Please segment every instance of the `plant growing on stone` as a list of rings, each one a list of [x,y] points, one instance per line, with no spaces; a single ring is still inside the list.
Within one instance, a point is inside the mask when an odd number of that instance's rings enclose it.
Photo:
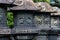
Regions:
[[[14,24],[13,21],[13,13],[11,12],[7,12],[7,24],[9,28],[12,28]]]

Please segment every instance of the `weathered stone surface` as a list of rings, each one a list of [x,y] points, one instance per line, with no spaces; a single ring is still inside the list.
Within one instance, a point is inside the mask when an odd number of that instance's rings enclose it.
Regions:
[[[56,10],[56,13],[51,13],[51,15],[60,15],[60,9],[57,7],[53,7],[54,10]]]
[[[51,6],[47,3],[45,2],[41,2],[35,3],[31,0],[20,0],[18,1],[16,0],[16,2],[12,4],[14,4],[18,5],[9,9],[14,10],[34,10],[38,11],[39,10],[41,12],[55,12]],[[20,2],[19,3],[19,1],[20,1]]]
[[[20,6],[26,3],[27,1],[28,3],[28,4],[33,6],[34,4],[35,3],[31,0],[15,0],[15,2],[13,4]]]
[[[35,39],[32,40],[47,40],[47,37],[45,36],[36,36]]]
[[[16,38],[19,40],[23,39],[22,40],[28,39],[32,39],[34,37],[32,36],[17,36]]]
[[[11,34],[11,29],[0,29],[0,34]]]
[[[37,2],[39,3],[34,3],[38,6],[36,7],[41,7],[41,10],[39,11],[44,12],[53,12],[57,10],[53,10],[53,9],[48,3],[44,2]]]
[[[3,4],[9,4],[13,3],[14,0],[0,0],[0,3]]]
[[[57,40],[60,40],[60,34],[58,34],[58,36]]]
[[[16,33],[38,33],[38,30],[36,29],[21,29],[17,28],[15,29]]]
[[[53,12],[54,11],[51,6],[47,3],[45,2],[41,2],[35,3],[31,0],[20,0],[18,1],[17,1],[13,4],[19,5],[17,7],[13,7],[12,10],[22,10],[20,9],[25,10],[40,10],[42,12]],[[19,3],[19,1],[20,1],[20,2]]]
[[[60,29],[60,16],[52,16],[51,19],[51,26],[52,30],[54,30],[59,31]]]
[[[52,36],[48,36],[48,40],[57,40],[57,34],[56,36],[50,35]]]
[[[9,38],[7,37],[4,37],[0,38],[0,40],[9,40]]]
[[[12,4],[19,5],[11,8],[13,10],[38,10],[35,6],[34,2],[31,0],[17,0]]]

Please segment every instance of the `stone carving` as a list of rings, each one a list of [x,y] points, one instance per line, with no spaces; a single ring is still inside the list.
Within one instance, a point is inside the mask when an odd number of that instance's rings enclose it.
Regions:
[[[15,0],[15,2],[13,4],[21,6],[21,4],[22,6],[24,2],[23,1],[23,0]]]
[[[41,11],[44,12],[42,11],[47,12],[53,12],[54,10],[53,9],[48,3],[44,2],[39,2],[34,4],[38,6],[36,7],[40,7],[41,8],[40,12]]]
[[[54,28],[56,29],[59,28],[59,18],[57,17],[52,17],[51,20],[51,28],[55,29]]]
[[[42,20],[43,20],[41,15],[37,16],[35,16],[34,21],[35,19],[35,23],[38,25],[41,25],[42,24]]]
[[[57,11],[55,13],[51,13],[51,15],[60,15],[60,9],[57,7],[52,7],[54,8],[52,9]]]

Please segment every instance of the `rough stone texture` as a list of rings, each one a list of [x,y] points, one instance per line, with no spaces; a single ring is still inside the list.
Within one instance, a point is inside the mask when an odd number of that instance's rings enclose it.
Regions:
[[[57,40],[60,40],[60,34],[58,34],[58,36]]]
[[[36,29],[17,29],[19,28],[15,29],[16,33],[38,33],[38,30]]]
[[[7,20],[5,13],[6,13],[6,9],[4,8],[0,8],[0,28],[7,28],[6,22]]]
[[[15,0],[15,2],[13,4],[20,6],[26,3],[27,1],[29,5],[34,5],[34,2],[31,0]]]
[[[59,31],[60,29],[60,16],[55,16],[57,15],[53,16],[52,14],[51,19],[51,27],[54,31],[55,30]]]
[[[20,0],[18,1],[16,0],[15,3],[12,4],[18,5],[9,9],[14,10],[34,10],[38,11],[39,10],[41,12],[55,12],[51,6],[47,3],[45,2],[41,2],[35,3],[31,0]],[[19,1],[20,1],[20,2],[19,3]]]
[[[21,40],[31,39],[34,37],[32,36],[17,36],[16,38],[19,40],[20,40],[23,39]]]
[[[9,4],[13,3],[14,0],[0,0],[0,3],[5,4]]]
[[[11,8],[13,10],[39,10],[41,8],[38,9],[36,8],[34,2],[33,4],[32,0],[28,1],[30,0],[22,0],[21,3],[17,3],[15,2],[14,4],[19,5]]]
[[[45,2],[38,2],[38,3],[36,3],[37,7],[41,7],[41,10],[40,11],[42,11],[42,12],[52,12],[57,10],[53,10],[53,8],[48,3]],[[38,5],[37,5],[38,4]]]
[[[0,29],[0,34],[11,34],[11,29]]]
[[[47,37],[45,36],[36,36],[35,39],[32,40],[47,40]]]
[[[4,38],[0,38],[0,40],[9,40],[9,38],[7,37],[2,37]]]
[[[49,36],[48,35],[48,40],[57,40],[57,36],[51,36],[53,35]]]
[[[51,13],[51,15],[60,15],[60,9],[57,7],[53,7],[54,10],[56,10],[56,13]]]

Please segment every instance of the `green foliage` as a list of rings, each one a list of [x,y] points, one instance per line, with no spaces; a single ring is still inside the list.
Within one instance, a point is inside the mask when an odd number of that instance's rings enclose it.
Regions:
[[[56,3],[60,4],[60,0],[54,0]]]
[[[46,0],[46,2],[50,4],[50,0]]]
[[[9,28],[12,28],[14,24],[13,21],[13,13],[11,12],[7,12],[7,24]]]
[[[50,0],[32,0],[35,2],[45,2],[50,3]]]
[[[60,0],[51,0],[50,4],[53,6],[59,7],[60,9]]]

